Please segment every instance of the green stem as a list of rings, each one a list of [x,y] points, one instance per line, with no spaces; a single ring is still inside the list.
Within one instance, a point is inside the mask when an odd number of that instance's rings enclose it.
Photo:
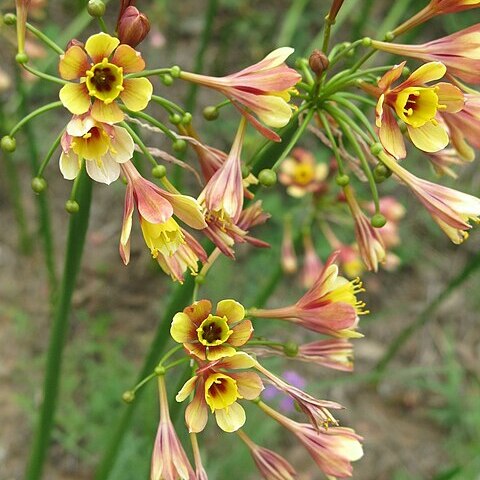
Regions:
[[[138,72],[132,73],[125,75],[125,78],[128,79],[142,77],[143,77],[166,74],[170,74],[172,69],[170,68],[161,68],[157,69],[149,70],[145,70]]]
[[[105,33],[108,33],[108,29],[103,18],[104,17],[97,17],[97,20],[101,30]]]
[[[176,111],[183,115],[185,114],[185,110],[181,107],[175,103],[163,97],[156,95],[152,95],[151,100],[159,104],[164,108],[170,113]]]
[[[377,51],[375,50],[371,50],[371,51],[367,53],[356,62],[350,69],[351,72],[355,72],[357,70],[374,55]]]
[[[343,160],[341,157],[337,144],[334,137],[328,120],[325,115],[322,111],[318,111],[319,118],[323,126],[329,140],[331,144],[331,149],[333,152],[337,163],[339,175],[343,175],[345,171]]]
[[[140,148],[149,161],[151,162],[154,167],[158,165],[157,161],[155,160],[148,150],[146,146],[134,130],[125,122],[121,122],[120,125],[126,129],[133,139],[134,141]]]
[[[60,144],[62,137],[64,133],[63,129],[53,143],[46,155],[42,163],[39,168],[36,176],[38,177],[42,177],[45,169],[49,163],[51,159],[51,158]]]
[[[84,169],[80,172],[81,184],[79,190],[79,198],[81,207],[80,212],[70,218],[64,267],[63,280],[60,287],[59,296],[55,309],[47,356],[46,371],[43,390],[43,401],[40,411],[39,421],[35,430],[32,448],[25,476],[26,480],[40,480],[50,441],[59,390],[62,354],[68,330],[68,323],[71,307],[71,302],[79,270],[88,226],[91,198],[92,184]]]
[[[17,132],[21,128],[27,123],[34,118],[39,115],[47,112],[53,109],[61,107],[63,105],[61,101],[56,101],[58,102],[53,102],[45,105],[35,110],[27,115],[12,128],[9,135],[13,137]]]
[[[26,26],[26,28],[32,33],[47,46],[50,48],[59,55],[61,55],[65,53],[63,49],[47,36],[35,27],[29,23],[27,21]]]
[[[335,21],[332,22],[329,17],[329,15],[328,14],[325,18],[323,39],[322,50],[325,54],[326,54],[328,50],[331,32],[332,25],[334,25]]]
[[[347,99],[343,97],[343,94],[339,94],[337,95],[332,95],[331,100],[341,105],[350,110],[369,133],[374,141],[377,141],[377,135],[370,122],[363,112],[354,104]]]
[[[174,142],[177,138],[168,127],[151,116],[143,112],[132,112],[127,109],[128,115],[136,118],[140,118],[147,121],[152,125],[156,127],[166,134]]]
[[[71,82],[69,82],[60,78],[42,72],[26,64],[22,64],[22,67],[29,72],[38,77],[48,81],[62,85],[65,85]]]
[[[434,313],[447,298],[458,288],[476,271],[480,268],[480,252],[467,262],[463,270],[448,283],[448,284],[423,311],[419,314],[415,320],[402,329],[402,331],[396,336],[383,356],[377,364],[375,368],[376,372],[383,374],[388,366],[403,346],[415,332],[424,326],[434,318]]]
[[[168,370],[188,361],[190,361],[190,357],[184,357],[182,358],[165,365],[165,369]]]
[[[170,357],[183,348],[183,344],[179,345],[177,345],[169,350],[161,359],[158,364],[158,366],[162,366]]]

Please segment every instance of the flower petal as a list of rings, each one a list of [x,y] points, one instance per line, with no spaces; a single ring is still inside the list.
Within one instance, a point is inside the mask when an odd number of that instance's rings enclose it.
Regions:
[[[421,66],[410,75],[407,80],[397,87],[395,90],[400,90],[410,87],[408,86],[421,85],[442,78],[445,74],[447,69],[443,63],[439,62],[429,62]]]
[[[119,39],[111,36],[105,33],[101,32],[93,35],[88,38],[85,44],[85,49],[88,54],[94,63],[100,63],[104,58],[108,58],[115,49],[120,43]]]
[[[228,432],[234,432],[243,426],[246,420],[246,415],[244,410],[242,406],[235,401],[233,404],[228,407],[223,409],[215,410],[215,415],[217,424],[223,431]]]
[[[186,382],[181,389],[177,394],[175,398],[177,402],[181,402],[185,400],[190,394],[193,391],[198,378],[197,376],[193,376],[188,380]]]
[[[448,134],[444,128],[444,127],[437,123],[428,122],[421,127],[414,128],[409,125],[407,125],[409,136],[414,145],[421,150],[427,152],[436,152],[441,150],[447,146],[449,142]]]
[[[76,178],[80,170],[80,164],[79,166],[78,156],[73,152],[71,151],[67,153],[62,152],[59,164],[60,170],[64,178],[68,180],[72,180]]]
[[[170,330],[170,333],[172,337],[176,342],[181,343],[190,342],[196,340],[195,330],[195,326],[187,314],[180,312],[175,314],[173,318]]]
[[[209,300],[204,299],[196,302],[182,310],[191,320],[195,325],[197,329],[203,321],[207,318],[211,311],[212,306]]]
[[[228,342],[231,345],[237,347],[245,344],[250,338],[254,330],[252,324],[250,320],[246,319],[234,327],[232,335],[229,337]]]
[[[115,162],[121,163],[125,163],[133,157],[134,147],[134,143],[132,138],[126,129],[122,127],[113,126],[114,131],[114,135],[111,140],[109,154]]]
[[[230,299],[219,301],[216,308],[216,314],[221,317],[227,317],[227,323],[235,323],[243,319],[245,315],[245,310],[243,306],[239,303],[234,300]]]
[[[59,93],[59,97],[62,103],[71,113],[79,115],[85,113],[89,110],[91,102],[86,87],[84,83],[69,83],[62,87]]]
[[[217,368],[234,369],[244,369],[253,367],[258,362],[245,352],[237,352],[234,356],[226,358],[222,360],[217,364]]]
[[[133,79],[124,79],[123,84],[124,89],[119,96],[127,108],[133,111],[140,111],[147,107],[153,92],[153,87],[150,81],[146,78],[135,78]]]
[[[379,131],[379,136],[382,144],[389,153],[398,159],[406,157],[406,151],[403,136],[399,127],[391,110],[388,106],[384,106],[381,124]]]
[[[435,85],[437,89],[438,101],[439,105],[443,105],[447,107],[445,111],[450,113],[454,113],[458,112],[462,110],[465,104],[464,96],[461,90],[457,87],[449,83],[441,82]]]
[[[85,73],[90,67],[86,53],[80,46],[74,45],[67,50],[64,54],[60,56],[59,71],[61,77],[66,80],[71,80],[78,79],[86,75]]]
[[[100,122],[109,123],[111,124],[121,122],[124,118],[124,114],[121,110],[117,103],[113,102],[109,104],[107,104],[102,101],[96,98],[91,109],[91,114],[94,119]]]
[[[132,218],[134,209],[134,205],[133,188],[129,182],[127,185],[124,205],[124,209],[122,227],[120,240],[119,247],[119,252],[122,259],[125,265],[129,264],[130,254],[130,237],[132,226]]]
[[[179,194],[172,194],[162,190],[162,194],[172,205],[174,214],[189,226],[196,229],[203,229],[207,227],[201,207],[197,200],[192,197]]]
[[[230,376],[236,380],[238,389],[238,393],[245,399],[249,400],[253,400],[257,398],[263,390],[264,388],[262,381],[258,374],[254,372],[238,372],[236,373],[229,373]]]
[[[109,185],[114,181],[117,180],[120,174],[120,165],[116,162],[107,157],[103,156],[101,161],[91,160],[86,162],[86,169],[89,176],[95,181]]]
[[[123,74],[132,73],[142,71],[145,67],[145,62],[142,57],[141,54],[134,49],[130,46],[125,44],[121,44],[115,51],[113,56],[111,60],[112,63],[123,68]]]
[[[378,82],[378,86],[384,91],[388,89],[391,85],[393,83],[400,77],[402,73],[406,63],[406,61],[394,66],[391,70],[387,71]]]
[[[204,429],[208,419],[208,409],[204,398],[203,385],[202,388],[198,387],[197,388],[195,396],[191,403],[188,405],[185,411],[185,420],[188,427],[190,433],[199,433]]]
[[[230,357],[237,354],[236,349],[228,345],[224,344],[207,348],[206,357],[208,361],[214,361],[219,359],[223,357]]]

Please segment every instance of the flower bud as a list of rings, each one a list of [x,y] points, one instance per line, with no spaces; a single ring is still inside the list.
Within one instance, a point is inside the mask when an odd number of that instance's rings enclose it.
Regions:
[[[166,75],[162,75],[161,78],[162,83],[166,86],[170,86],[173,84],[173,80],[174,81],[172,76],[168,74],[164,74]]]
[[[105,13],[105,8],[106,10],[105,3],[101,0],[89,0],[87,6],[87,10],[89,15],[93,17],[102,17]]]
[[[187,146],[187,142],[185,140],[181,139],[178,139],[174,141],[172,145],[173,150],[178,153],[182,153],[186,150]]]
[[[166,176],[167,173],[166,168],[164,165],[158,165],[152,168],[152,175],[156,178],[160,179]]]
[[[204,108],[203,113],[204,118],[208,121],[216,120],[217,119],[219,115],[219,111],[217,107],[215,106],[208,106]]]
[[[135,393],[132,391],[127,391],[123,393],[122,398],[125,403],[131,403],[134,401],[135,397]]]
[[[277,176],[275,172],[273,170],[269,169],[263,169],[263,170],[259,172],[258,179],[260,184],[266,187],[269,187],[274,186],[277,180]]]
[[[77,214],[80,209],[79,203],[74,200],[68,200],[65,205],[66,211],[70,214]]]
[[[118,22],[118,36],[121,42],[121,43],[136,47],[139,43],[143,41],[149,32],[150,28],[150,24],[148,18],[135,7],[130,6],[126,8]]]
[[[6,25],[10,26],[15,25],[16,21],[16,15],[12,13],[8,13],[4,15],[3,20],[5,24]]]
[[[16,149],[16,139],[12,137],[7,135],[1,138],[0,145],[1,149],[5,152],[10,153],[14,152]]]
[[[371,219],[371,225],[375,228],[382,228],[387,222],[386,218],[381,214],[380,213],[376,213]]]
[[[29,59],[28,55],[24,52],[20,52],[16,54],[15,59],[15,61],[19,64],[23,64],[21,65],[28,63]]]
[[[349,176],[345,174],[341,174],[343,175],[337,175],[335,179],[336,183],[340,186],[343,187],[349,184],[350,180]]]
[[[36,193],[40,193],[44,191],[47,187],[47,184],[44,178],[39,177],[35,177],[34,179],[33,177],[31,184],[32,190]]]
[[[77,39],[73,38],[68,43],[66,47],[66,51],[67,50],[73,46],[79,46],[82,48],[84,48],[84,43]]]
[[[309,58],[309,65],[312,71],[318,76],[319,76],[327,69],[329,65],[329,61],[326,55],[321,50],[315,49],[312,53]]]

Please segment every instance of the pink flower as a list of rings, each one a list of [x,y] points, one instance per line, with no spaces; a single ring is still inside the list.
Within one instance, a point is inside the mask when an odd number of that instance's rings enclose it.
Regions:
[[[286,66],[285,61],[293,52],[293,48],[283,47],[272,52],[259,62],[236,73],[223,77],[212,77],[185,72],[181,72],[180,78],[214,89],[225,95],[242,114],[258,131],[271,140],[279,141],[280,137],[264,125],[275,128],[284,127],[289,121],[292,115],[292,109],[288,102],[290,101],[290,90],[300,81],[301,77],[295,70]]]
[[[281,249],[281,264],[284,272],[288,274],[294,274],[297,270],[297,259],[294,245],[292,235],[292,230],[291,219],[286,218],[284,224],[284,229],[282,242]]]
[[[321,260],[317,253],[310,233],[306,233],[303,238],[304,244],[304,257],[303,268],[301,274],[302,279],[302,283],[305,288],[311,288],[314,283],[318,277],[322,270],[323,265]]]

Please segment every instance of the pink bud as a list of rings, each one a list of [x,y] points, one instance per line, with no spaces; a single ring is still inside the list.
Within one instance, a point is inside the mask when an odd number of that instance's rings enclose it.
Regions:
[[[145,39],[150,29],[150,23],[146,15],[142,13],[134,6],[128,6],[123,13],[118,22],[117,28],[118,32],[118,36],[122,44],[127,44],[133,47],[135,47]]]

